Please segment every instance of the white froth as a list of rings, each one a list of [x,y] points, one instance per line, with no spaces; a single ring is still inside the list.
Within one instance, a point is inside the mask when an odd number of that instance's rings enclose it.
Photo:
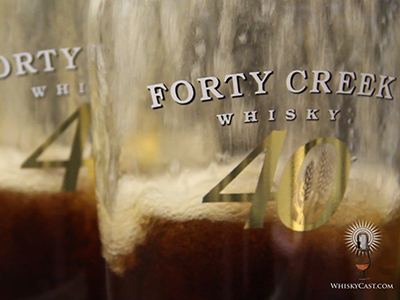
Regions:
[[[250,203],[202,203],[202,198],[222,179],[235,167],[240,159],[228,165],[217,165],[213,164],[207,169],[199,170],[183,171],[179,174],[170,174],[163,176],[148,178],[129,175],[124,176],[119,180],[118,195],[114,206],[108,210],[100,203],[99,212],[100,216],[102,237],[105,248],[104,254],[109,261],[116,255],[126,255],[132,252],[135,246],[144,240],[146,232],[143,231],[143,226],[151,216],[180,221],[199,219],[242,221],[246,220],[250,207]],[[363,166],[356,163],[352,167],[349,181],[345,196],[333,220],[336,223],[352,222],[358,215],[362,216],[363,210],[356,212],[349,207],[367,208],[383,218],[397,205],[400,192],[397,175],[386,168],[374,166]],[[229,186],[229,193],[253,192],[247,187],[254,186],[255,174],[259,174],[259,168],[253,168],[234,185]],[[267,219],[277,219],[277,209],[269,204]]]
[[[149,179],[130,175],[123,176],[119,181],[117,201],[109,213],[101,204],[99,208],[100,223],[103,241],[107,253],[114,255],[121,255],[130,253],[136,244],[142,242],[145,233],[141,229],[150,216],[181,221],[197,219],[228,220],[245,220],[250,207],[249,203],[202,203],[203,197],[237,165],[239,161],[228,165],[219,166],[212,164],[207,169],[199,170],[183,171],[178,174],[170,174]],[[243,187],[249,186],[245,181],[241,181]],[[241,187],[237,185],[236,189],[238,193]],[[228,192],[236,192],[231,188]]]
[[[65,169],[63,168],[44,169],[32,168],[23,169],[21,166],[24,162],[33,152],[24,152],[12,147],[4,147],[4,146],[0,148],[0,189],[27,192],[38,192],[42,191],[51,192],[59,192],[61,190]],[[54,145],[51,151],[44,153],[40,160],[64,160],[69,158],[70,148]]]

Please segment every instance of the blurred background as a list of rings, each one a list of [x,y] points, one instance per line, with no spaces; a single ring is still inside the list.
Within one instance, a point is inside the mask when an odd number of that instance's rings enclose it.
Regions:
[[[22,164],[83,104],[89,102],[89,92],[86,63],[86,29],[87,1],[71,0],[48,1],[42,0],[0,0],[0,104],[0,299],[48,300],[53,299],[101,299],[104,295],[104,264],[100,252],[100,243],[97,225],[96,206],[92,181],[87,167],[79,168],[79,157],[70,158],[79,116],[52,142],[47,142],[43,154],[32,160],[45,161],[64,160],[64,167],[50,168],[54,163],[21,168]],[[76,191],[63,192],[63,186],[67,165],[77,163],[74,170],[79,170]],[[84,147],[84,158],[90,158],[90,141],[81,141]]]

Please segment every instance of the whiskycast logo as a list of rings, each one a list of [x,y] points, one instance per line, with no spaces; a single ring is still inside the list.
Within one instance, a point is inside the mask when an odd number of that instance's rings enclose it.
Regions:
[[[355,264],[357,269],[362,272],[362,277],[358,280],[363,281],[369,280],[365,273],[367,270],[371,268],[372,262],[371,255],[379,246],[381,242],[381,235],[379,229],[373,223],[364,220],[358,221],[350,225],[346,231],[345,238],[348,249],[355,254]],[[369,283],[362,282],[358,283],[330,283],[332,289],[353,290],[379,290],[394,289],[394,285],[391,283]]]
[[[355,260],[355,264],[358,270],[362,271],[363,277],[359,280],[366,280],[370,279],[366,277],[365,273],[371,266],[371,253],[375,251],[380,244],[381,236],[379,229],[373,224],[367,221],[358,221],[350,225],[346,231],[345,238],[347,246],[356,256]]]
[[[385,283],[331,283],[331,287],[332,289],[345,290],[382,290],[392,289],[393,291],[394,287],[393,284]]]

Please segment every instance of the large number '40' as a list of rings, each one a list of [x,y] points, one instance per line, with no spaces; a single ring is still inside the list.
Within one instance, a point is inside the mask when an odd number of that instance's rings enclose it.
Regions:
[[[245,228],[263,228],[267,202],[275,200],[278,204],[278,211],[281,221],[288,227],[297,231],[308,231],[319,227],[326,223],[333,215],[342,201],[347,185],[350,169],[350,155],[345,143],[335,138],[318,138],[300,147],[292,156],[284,169],[279,186],[278,192],[272,192],[272,187],[279,159],[286,135],[286,131],[273,131],[262,143],[251,152],[248,156],[203,198],[203,202],[251,202],[252,204]],[[220,193],[257,157],[266,149],[264,162],[255,193],[243,194],[234,194]],[[305,184],[300,185],[298,179],[300,171],[308,153],[317,146],[322,144],[332,145],[329,147],[336,150],[334,171],[328,170],[333,176],[314,176],[314,185],[312,181],[316,167],[313,161],[305,169]],[[322,195],[328,200],[323,203],[318,203],[318,197],[310,197],[315,202],[305,217],[304,202],[311,195],[324,193],[329,195]],[[327,173],[327,168],[329,157],[323,153],[318,165],[321,173]],[[317,210],[318,206],[322,206],[323,211],[313,216]],[[302,199],[297,198],[301,187]],[[330,189],[323,188],[330,185]]]
[[[80,166],[85,165],[92,169],[93,169],[93,159],[91,158],[83,160],[82,156],[85,144],[86,144],[89,132],[90,124],[90,104],[86,103],[78,108],[40,147],[36,149],[30,157],[22,164],[21,168],[66,168],[63,182],[62,191],[71,192],[75,191],[76,189]],[[75,134],[69,160],[38,161],[38,157],[76,120],[78,120],[77,128]],[[89,173],[94,173],[91,169]]]

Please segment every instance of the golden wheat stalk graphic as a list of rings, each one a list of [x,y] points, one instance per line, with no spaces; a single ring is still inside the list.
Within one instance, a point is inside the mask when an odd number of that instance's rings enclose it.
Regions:
[[[297,224],[302,226],[311,221],[316,221],[324,209],[324,205],[329,198],[331,190],[333,186],[333,181],[336,169],[335,167],[336,159],[336,152],[328,147],[324,147],[317,157],[309,162],[305,169],[304,174],[301,178],[300,182],[296,184],[296,190],[292,204],[292,218]]]

